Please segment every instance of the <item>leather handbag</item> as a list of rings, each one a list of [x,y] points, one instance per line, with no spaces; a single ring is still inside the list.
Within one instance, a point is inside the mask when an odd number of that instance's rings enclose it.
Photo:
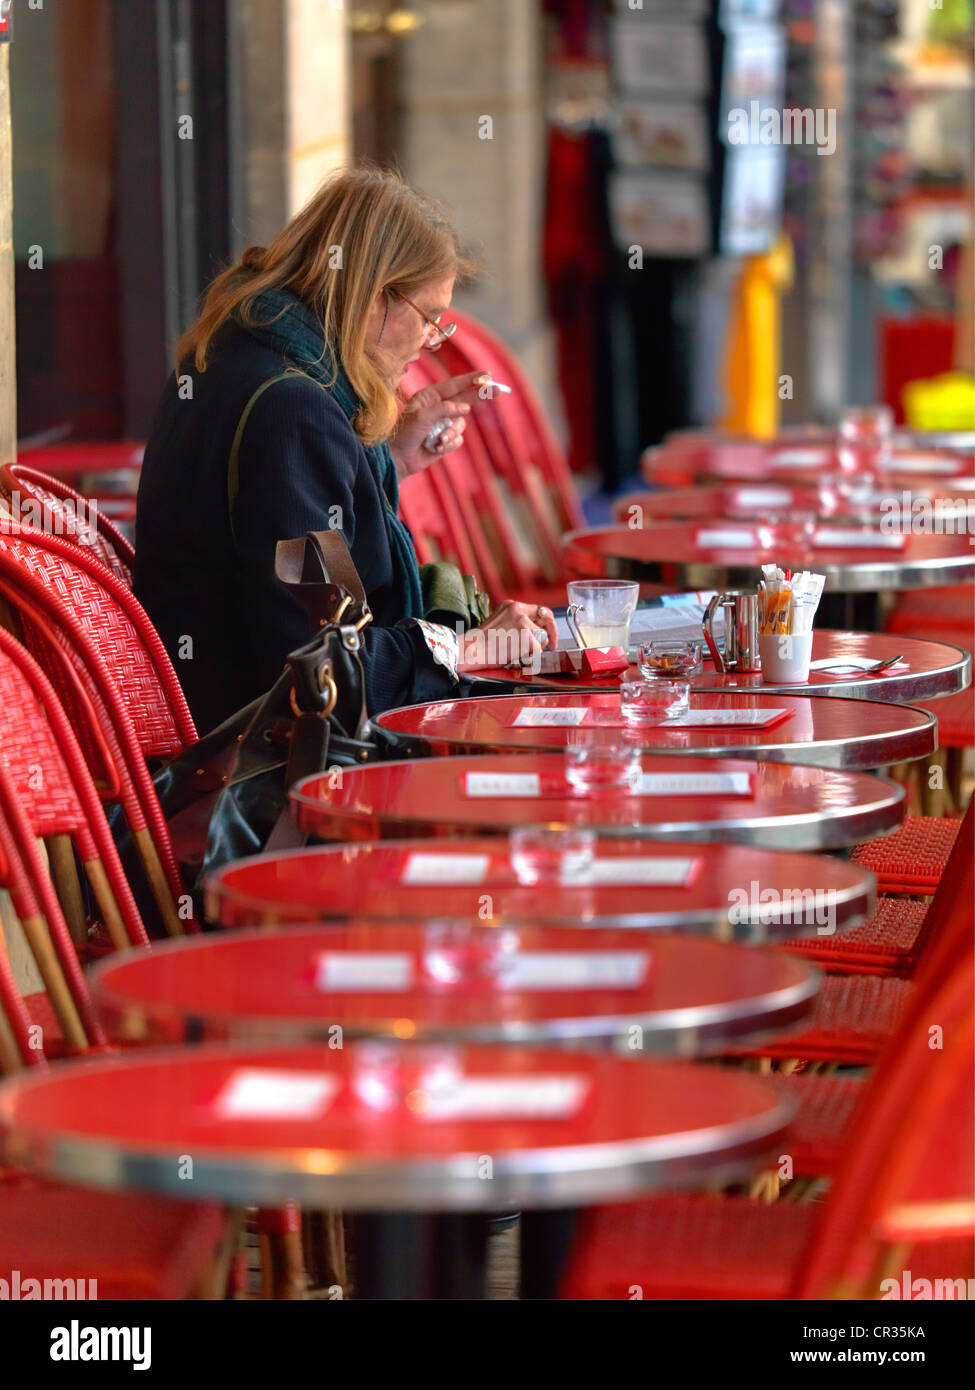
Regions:
[[[184,882],[191,885],[198,920],[202,920],[203,887],[208,874],[230,861],[268,849],[295,847],[305,842],[288,815],[288,791],[300,778],[330,768],[355,766],[387,758],[409,756],[413,749],[392,745],[381,729],[368,722],[361,660],[362,632],[373,617],[343,537],[335,530],[277,543],[276,576],[294,590],[320,628],[313,639],[288,655],[282,674],[271,689],[165,765],[153,780],[171,834]],[[139,904],[155,920],[151,900]]]

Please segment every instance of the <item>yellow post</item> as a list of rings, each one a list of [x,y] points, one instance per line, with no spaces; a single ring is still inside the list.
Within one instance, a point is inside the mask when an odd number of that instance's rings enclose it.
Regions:
[[[743,258],[734,293],[725,350],[724,377],[727,396],[727,411],[720,423],[722,429],[730,433],[760,438],[772,438],[778,432],[780,411],[779,380],[781,365],[781,296],[793,284],[794,264],[791,242],[784,234],[768,252]]]

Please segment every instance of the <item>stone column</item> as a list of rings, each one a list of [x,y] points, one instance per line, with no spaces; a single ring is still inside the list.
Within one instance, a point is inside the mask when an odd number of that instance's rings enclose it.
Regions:
[[[235,254],[249,244],[265,244],[305,202],[328,172],[347,159],[350,143],[348,52],[344,10],[339,0],[232,0],[229,17],[231,51],[232,205]]]
[[[537,0],[416,0],[411,6],[426,22],[403,42],[402,81],[401,167],[408,180],[449,206],[464,239],[482,250],[485,271],[476,284],[455,296],[458,306],[474,314],[505,339],[522,360],[546,401],[552,400],[552,362],[541,278],[541,242],[545,165],[540,6]]]

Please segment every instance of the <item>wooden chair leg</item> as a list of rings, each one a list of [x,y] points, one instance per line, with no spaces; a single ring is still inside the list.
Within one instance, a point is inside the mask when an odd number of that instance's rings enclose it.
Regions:
[[[778,1173],[774,1171],[767,1171],[760,1174],[752,1181],[749,1191],[749,1196],[754,1199],[763,1201],[770,1204],[776,1201],[779,1196],[781,1185]]]
[[[302,1214],[302,1225],[304,1245],[304,1260],[310,1286],[315,1289],[341,1288],[343,1298],[349,1297],[346,1249],[346,1235],[342,1213],[334,1210],[307,1211]]]
[[[50,875],[57,896],[72,940],[76,946],[83,947],[87,944],[88,924],[71,838],[65,834],[47,836],[45,841]]]
[[[307,1279],[304,1262],[301,1214],[295,1203],[287,1203],[284,1207],[272,1210],[261,1209],[258,1214],[258,1227],[262,1261],[263,1291],[265,1298],[280,1300],[304,1300],[307,1296]]]
[[[45,922],[40,916],[21,918],[24,934],[39,971],[56,1017],[62,1029],[65,1041],[73,1048],[85,1050],[89,1044],[82,1022],[56,954]]]
[[[23,1063],[17,1043],[2,1007],[0,1007],[0,1074],[7,1076],[13,1075],[22,1069]]]
[[[171,890],[149,829],[144,828],[133,835],[154,897],[162,917],[168,936],[181,937],[186,934],[184,925],[178,914]]]
[[[102,920],[116,949],[125,950],[133,944],[127,931],[119,909],[117,901],[101,860],[95,858],[85,862],[85,871],[100,910]]]
[[[966,749],[961,747],[951,747],[947,749],[946,786],[951,798],[950,813],[957,814],[963,810],[963,785]]]

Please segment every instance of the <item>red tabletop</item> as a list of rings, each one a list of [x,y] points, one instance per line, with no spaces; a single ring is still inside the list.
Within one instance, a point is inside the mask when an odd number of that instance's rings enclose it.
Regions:
[[[753,757],[771,761],[854,769],[873,768],[928,756],[937,746],[935,716],[909,706],[837,699],[817,700],[795,695],[694,691],[686,719],[691,720],[708,712],[741,711],[759,718],[783,716],[764,729],[680,727],[677,721],[637,727],[623,726],[618,693],[567,693],[481,697],[410,706],[384,713],[374,721],[406,746],[422,745],[437,755],[559,749],[605,735],[653,753],[703,757]],[[580,724],[518,727],[514,721],[528,717],[560,719],[583,714]]]
[[[796,570],[810,569],[825,575],[825,591],[848,593],[954,585],[975,581],[975,550],[968,534],[905,534],[903,548],[887,549],[856,545],[857,528],[843,527],[850,537],[841,548],[806,547],[790,539],[783,528],[768,527],[773,543],[766,549],[759,545],[759,528],[737,527],[747,545],[698,546],[698,530],[715,530],[720,523],[702,529],[682,523],[653,525],[638,530],[618,525],[597,527],[567,533],[563,540],[566,564],[579,577],[609,577],[661,583],[688,589],[755,587],[763,564],[776,564]],[[730,522],[719,527],[727,531]]]
[[[701,674],[690,679],[691,690],[750,690],[824,696],[901,703],[933,699],[961,691],[971,683],[971,654],[950,644],[881,633],[852,632],[818,629],[813,632],[812,662],[830,662],[830,669],[810,670],[808,681],[802,685],[779,685],[765,682],[761,673],[717,672],[706,650]],[[626,672],[601,679],[539,675],[509,667],[469,672],[478,679],[516,686],[518,690],[605,691],[616,689],[623,678],[631,679],[640,674],[635,666]],[[844,661],[887,661],[900,656],[899,662],[876,674],[840,665]]]
[[[81,441],[69,443],[47,445],[19,450],[19,461],[25,465],[47,473],[76,485],[78,479],[88,474],[101,475],[121,470],[131,474],[132,480],[130,491],[134,494],[138,484],[138,471],[141,467],[145,446],[143,441]]]
[[[775,1152],[794,1107],[778,1088],[756,1076],[685,1062],[665,1062],[578,1051],[501,1047],[423,1049],[397,1064],[401,1045],[354,1043],[344,1047],[246,1048],[219,1046],[154,1050],[123,1059],[71,1062],[0,1086],[0,1128],[6,1160],[53,1178],[113,1189],[148,1189],[194,1200],[273,1206],[285,1201],[362,1210],[496,1210],[580,1205],[698,1181],[710,1174],[748,1173],[759,1158]],[[383,1084],[395,1098],[387,1111],[359,1098],[374,1093]],[[485,1156],[490,1157],[492,1181],[485,1181]],[[186,1181],[187,1158],[192,1158],[192,1181]]]
[[[893,831],[903,818],[904,788],[886,778],[804,766],[687,757],[678,763],[671,757],[641,755],[643,773],[682,778],[689,774],[732,774],[746,792],[583,795],[576,794],[565,782],[563,753],[540,754],[528,763],[523,754],[407,760],[344,770],[340,779],[333,773],[316,774],[299,782],[289,793],[295,820],[302,829],[323,839],[350,841],[415,835],[504,834],[516,825],[589,825],[605,836],[627,835],[756,844],[771,848],[832,849]],[[538,778],[536,795],[469,796],[465,791],[470,773]]]
[[[675,441],[646,451],[641,460],[641,470],[646,480],[660,486],[678,488],[702,483],[731,481],[754,482],[772,479],[789,483],[798,483],[840,471],[832,442],[796,440],[768,444],[758,441],[729,441],[725,442]],[[888,470],[883,476],[884,483],[907,476],[926,478],[952,478],[972,475],[972,454],[948,449],[930,448],[896,448]]]
[[[427,841],[381,841],[262,854],[227,865],[208,878],[207,916],[230,928],[289,922],[368,920],[429,921],[433,899],[439,917],[455,920],[681,930],[751,941],[822,930],[825,918],[840,928],[856,925],[874,909],[874,877],[854,863],[837,858],[722,844],[684,843],[677,845],[627,838],[596,840],[596,870],[581,884],[546,881],[544,888],[518,882],[509,846],[498,837],[444,839],[434,846]]]
[[[179,1043],[185,1041],[328,1042],[336,1036],[441,1041],[549,1044],[580,1043],[660,1055],[694,1056],[758,1032],[772,1033],[806,1018],[819,988],[818,972],[784,952],[659,933],[559,928],[434,923],[298,927],[279,933],[248,931],[166,943],[104,961],[93,974],[92,997],[112,1036],[128,1042]]]
[[[975,512],[975,491],[972,478],[939,479],[913,477],[909,480],[899,478],[874,488],[870,495],[850,500],[825,484],[818,486],[791,486],[786,483],[751,483],[735,485],[706,485],[684,488],[637,492],[619,498],[613,505],[614,518],[621,524],[638,528],[650,523],[686,520],[713,523],[721,519],[756,520],[779,518],[789,521],[789,514],[803,513],[820,518],[879,524],[884,514],[911,515],[912,505],[919,515],[924,508],[942,510],[958,518],[960,530],[965,526],[964,517]]]

